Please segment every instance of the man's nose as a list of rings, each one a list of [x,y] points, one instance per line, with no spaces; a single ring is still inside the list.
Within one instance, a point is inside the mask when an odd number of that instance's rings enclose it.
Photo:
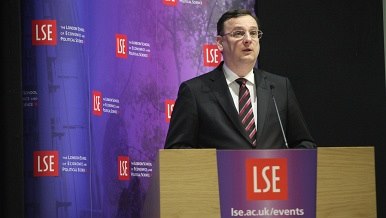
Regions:
[[[243,42],[246,44],[247,44],[251,43],[252,39],[251,35],[247,32],[246,32],[243,38]]]

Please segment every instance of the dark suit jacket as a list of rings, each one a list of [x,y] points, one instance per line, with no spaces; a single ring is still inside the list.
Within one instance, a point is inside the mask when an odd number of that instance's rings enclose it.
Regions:
[[[229,149],[249,149],[253,148],[250,140],[244,130],[238,117],[238,113],[231,96],[222,68],[223,62],[217,68],[212,71],[182,83],[179,88],[178,96],[175,104],[173,110],[169,128],[165,144],[165,148],[206,148]],[[315,148],[316,146],[303,117],[296,98],[288,78],[272,74],[258,69],[254,69],[254,73],[257,96],[257,149],[285,148],[284,139],[272,97],[274,94],[289,146],[295,148]]]

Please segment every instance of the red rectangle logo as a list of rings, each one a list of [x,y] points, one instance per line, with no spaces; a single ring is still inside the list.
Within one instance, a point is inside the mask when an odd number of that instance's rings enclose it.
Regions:
[[[175,104],[175,100],[173,100],[167,99],[165,102],[165,120],[168,124],[170,121],[173,109]]]
[[[121,180],[129,180],[130,178],[130,168],[129,157],[127,156],[118,156],[118,179]]]
[[[34,177],[51,176],[58,176],[59,174],[59,156],[58,151],[34,151],[33,154],[34,168],[33,173]]]
[[[116,34],[116,56],[119,58],[126,58],[128,57],[127,50],[127,36],[123,34]]]
[[[247,200],[288,200],[288,189],[287,166],[287,159],[281,158],[275,158],[271,159],[250,159],[246,160]]]
[[[92,93],[92,99],[93,97],[92,104],[92,113],[97,116],[101,116],[103,111],[102,110],[102,93],[94,90]]]
[[[57,29],[56,20],[32,20],[32,45],[56,45],[57,43]]]
[[[179,0],[163,0],[163,4],[169,6],[176,6],[178,1]]]
[[[213,67],[217,67],[221,61],[222,57],[221,53],[217,46],[218,45],[210,45],[208,44],[203,46],[204,62],[204,66]]]

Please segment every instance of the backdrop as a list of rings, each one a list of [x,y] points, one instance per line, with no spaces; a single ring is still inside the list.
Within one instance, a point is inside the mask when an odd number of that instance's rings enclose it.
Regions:
[[[22,1],[23,42],[22,47],[23,75],[25,198],[26,217],[141,217],[142,208],[152,176],[154,162],[159,148],[163,148],[170,117],[179,85],[183,81],[204,73],[216,67],[221,62],[221,55],[215,45],[216,23],[223,12],[231,8],[247,8],[253,11],[255,1],[165,0],[131,1],[125,0],[93,1],[55,0],[51,1]]]

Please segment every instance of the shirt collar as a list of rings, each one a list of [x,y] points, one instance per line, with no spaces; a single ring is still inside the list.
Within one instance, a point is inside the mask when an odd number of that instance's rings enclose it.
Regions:
[[[223,69],[227,83],[228,85],[233,82],[235,82],[236,79],[241,78],[236,74],[228,67],[227,67],[225,63],[223,65]],[[253,71],[253,68],[244,78],[249,82],[253,84],[254,86],[255,82]]]

